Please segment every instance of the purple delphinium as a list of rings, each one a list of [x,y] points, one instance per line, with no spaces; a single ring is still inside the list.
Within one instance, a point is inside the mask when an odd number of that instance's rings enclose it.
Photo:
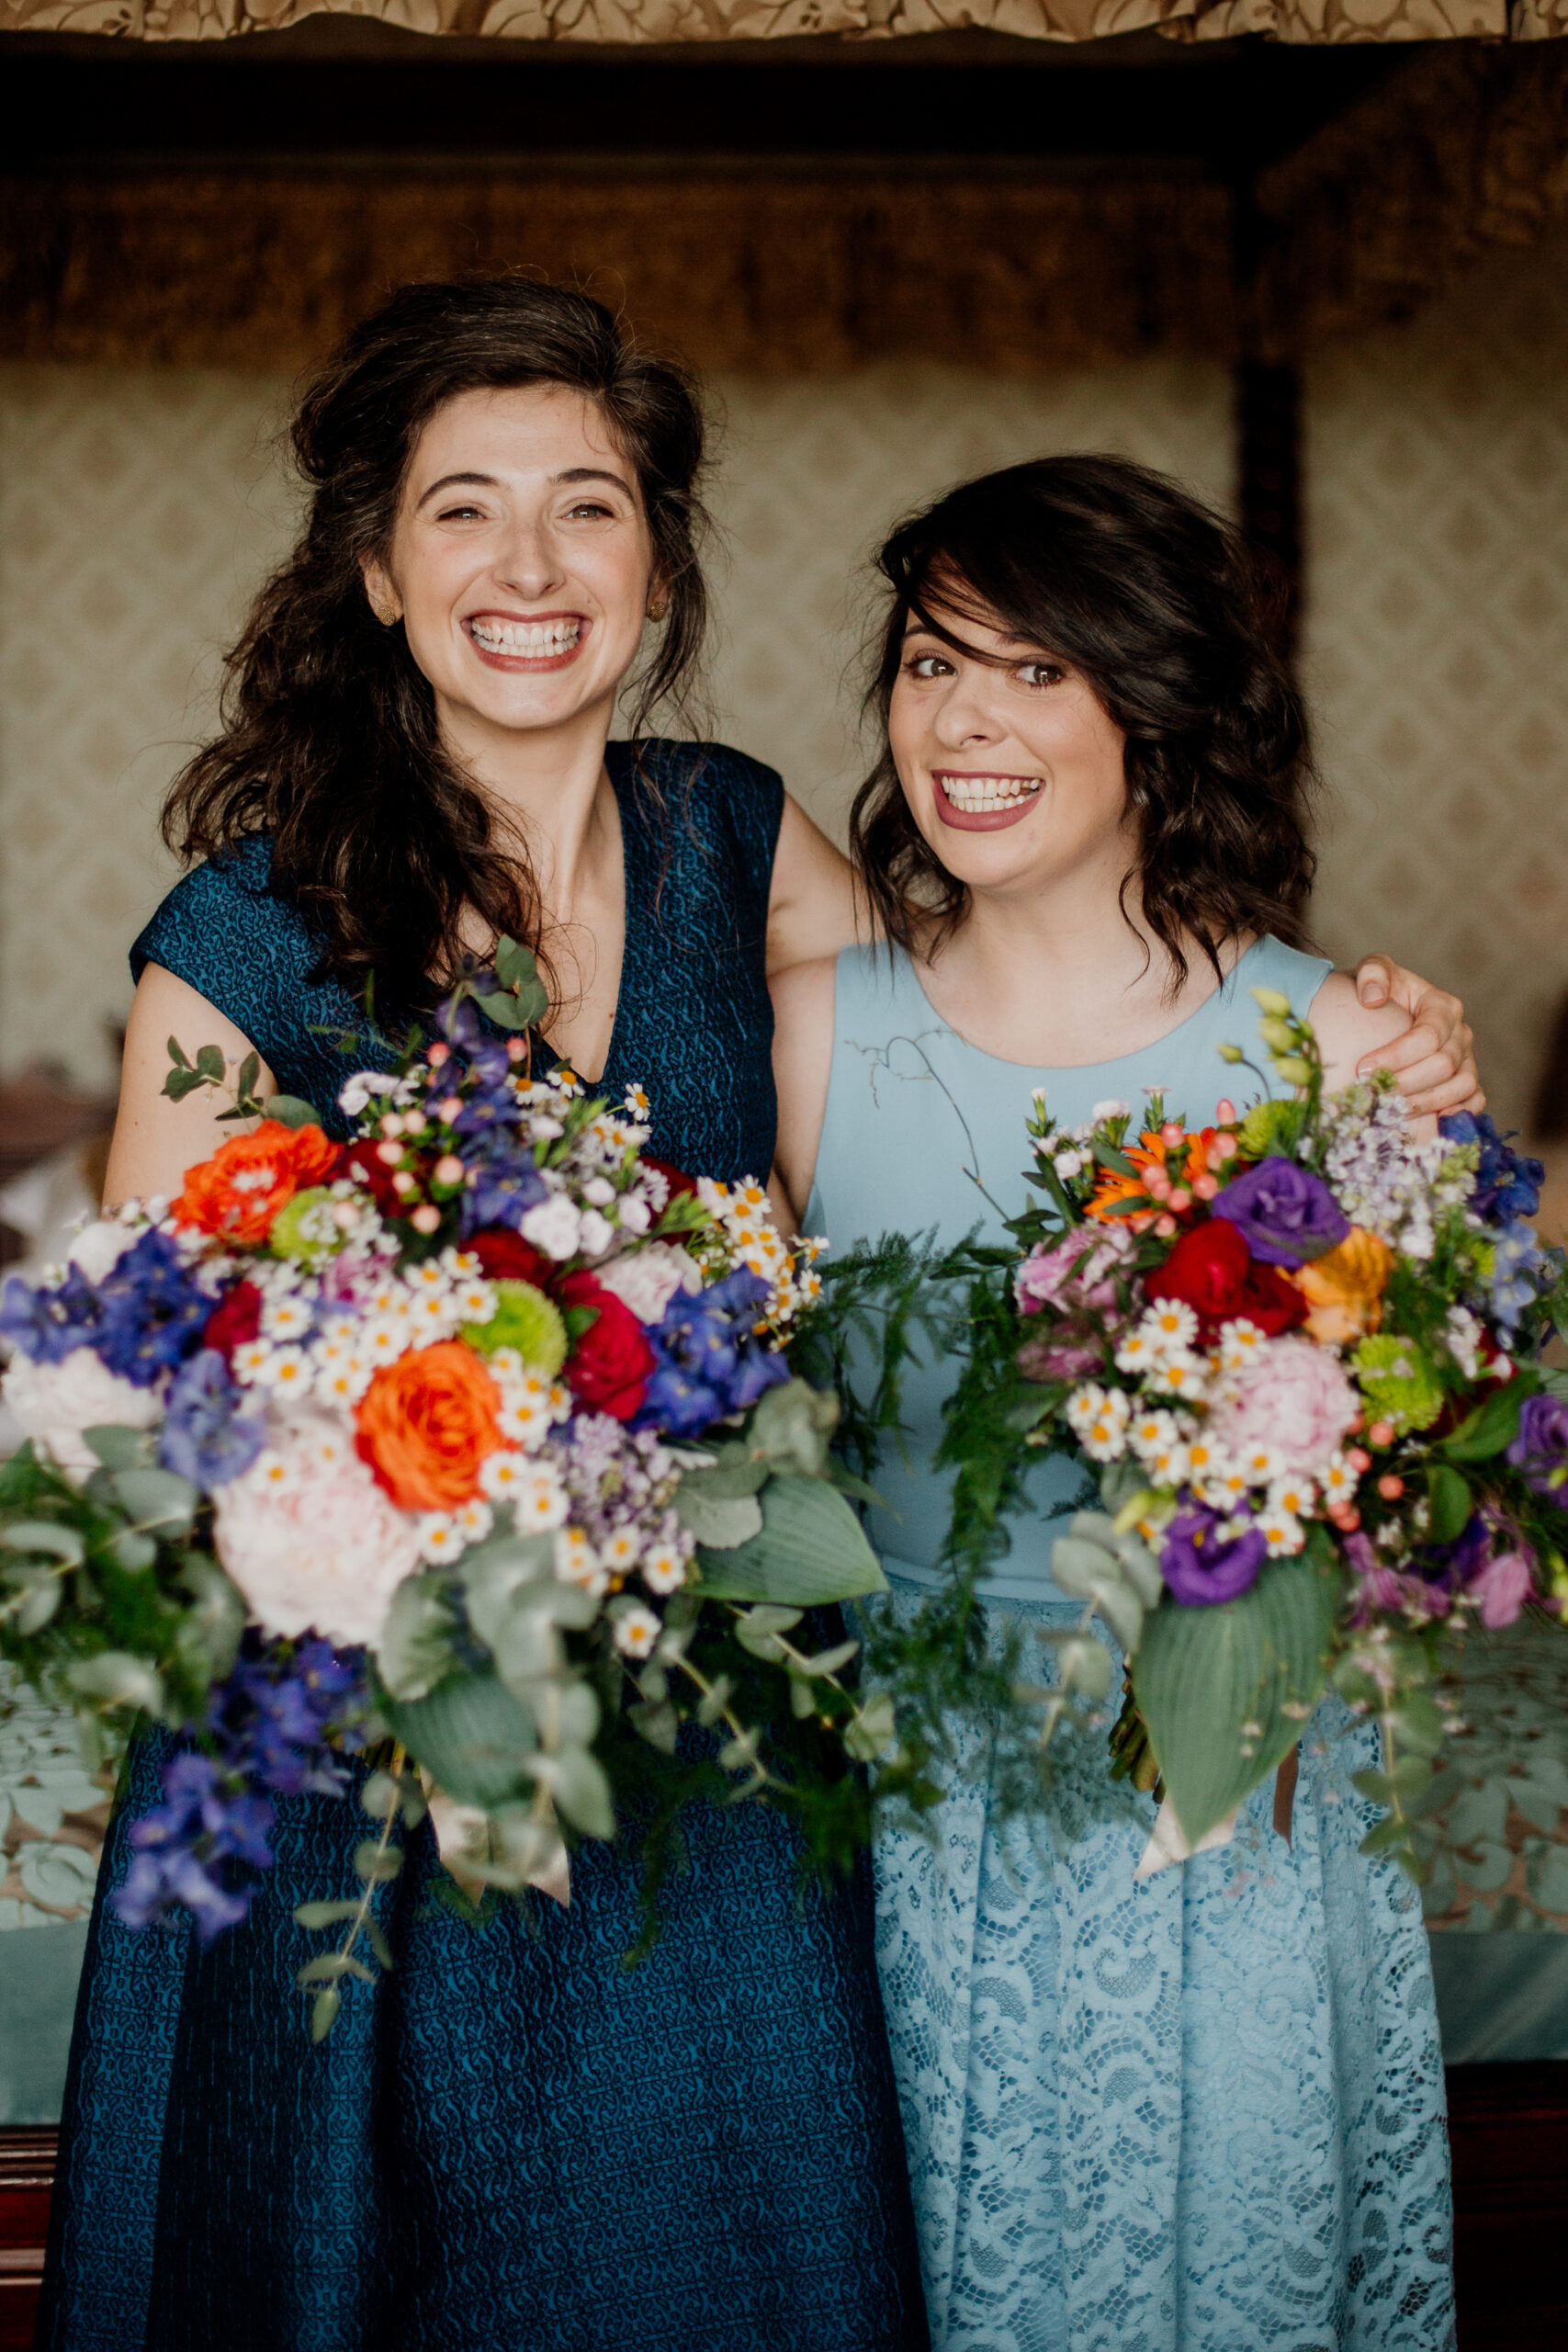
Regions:
[[[230,1865],[267,1870],[275,1861],[268,1838],[276,1819],[272,1796],[310,1792],[342,1796],[349,1784],[341,1759],[325,1742],[333,1731],[350,1747],[368,1702],[361,1664],[321,1641],[262,1644],[253,1636],[233,1672],[211,1695],[206,1729],[214,1753],[184,1750],[162,1769],[164,1801],[129,1828],[133,1861],[123,1884],[111,1898],[117,1916],[129,1927],[140,1930],[181,1906],[192,1914],[204,1947],[220,1931],[245,1919],[255,1891],[254,1881],[232,1882]]]
[[[1459,1112],[1441,1116],[1438,1129],[1446,1142],[1478,1146],[1479,1157],[1470,1204],[1474,1212],[1489,1221],[1506,1226],[1536,1215],[1545,1172],[1542,1162],[1512,1150],[1509,1136],[1502,1135],[1489,1114]]]
[[[141,1386],[149,1386],[196,1347],[214,1303],[199,1285],[197,1268],[169,1235],[152,1227],[119,1256],[98,1289],[103,1318],[92,1345],[109,1369]]]
[[[265,1443],[265,1419],[260,1412],[244,1412],[243,1394],[231,1376],[224,1356],[214,1349],[201,1349],[181,1367],[171,1385],[160,1442],[162,1464],[209,1492],[240,1476],[253,1464]]]
[[[1212,1204],[1212,1214],[1227,1218],[1240,1231],[1255,1261],[1293,1268],[1322,1255],[1346,1238],[1351,1227],[1328,1186],[1315,1173],[1281,1156],[1272,1156],[1247,1169],[1217,1194]]]
[[[750,1408],[769,1387],[789,1377],[784,1356],[761,1344],[755,1332],[756,1310],[770,1293],[765,1279],[742,1267],[694,1295],[677,1293],[660,1321],[647,1331],[657,1359],[636,1423],[677,1438],[697,1435],[723,1417]]]
[[[477,1142],[466,1136],[460,1151],[468,1170],[460,1214],[461,1232],[465,1238],[486,1227],[502,1227],[516,1231],[527,1211],[548,1197],[548,1188],[529,1149],[513,1133],[497,1125]],[[509,1102],[509,1116],[514,1124],[518,1115],[515,1101]]]
[[[75,1264],[69,1266],[62,1283],[52,1286],[32,1283],[18,1276],[8,1277],[0,1295],[0,1336],[35,1363],[58,1363],[81,1345],[93,1345],[103,1316],[98,1294]]]
[[[1490,1286],[1491,1309],[1503,1331],[1514,1334],[1523,1315],[1534,1305],[1540,1292],[1542,1278],[1549,1272],[1549,1260],[1540,1247],[1534,1228],[1521,1219],[1501,1227],[1494,1236],[1494,1258]]]
[[[1568,1402],[1549,1395],[1536,1394],[1525,1399],[1517,1433],[1507,1449],[1507,1461],[1521,1471],[1529,1486],[1568,1510]]]
[[[1235,1600],[1255,1584],[1267,1555],[1267,1541],[1260,1528],[1247,1524],[1234,1532],[1221,1515],[1200,1506],[1179,1511],[1164,1531],[1160,1556],[1162,1574],[1176,1600],[1182,1605],[1214,1605]]]

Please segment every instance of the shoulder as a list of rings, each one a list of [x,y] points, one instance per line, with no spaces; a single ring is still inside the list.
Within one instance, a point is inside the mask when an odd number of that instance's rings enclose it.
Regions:
[[[289,916],[303,928],[302,917],[274,896],[272,876],[272,844],[267,835],[248,836],[232,849],[219,854],[186,874],[165,897],[132,946],[130,958],[136,978],[149,962],[171,967],[169,952],[176,947],[196,948],[207,938],[218,939],[234,922],[247,920],[254,927],[264,901]]]
[[[740,842],[765,842],[770,856],[783,813],[785,788],[777,771],[747,753],[722,743],[651,739],[639,748],[623,742],[610,747],[635,779],[638,766],[674,819],[701,834],[727,834]]]
[[[1409,1016],[1402,1008],[1391,1002],[1374,1009],[1360,1004],[1352,975],[1330,969],[1310,1001],[1310,1016],[1330,1088],[1349,1084],[1363,1056],[1391,1043],[1409,1027]]]
[[[769,988],[774,1009],[775,1035],[781,1044],[832,1033],[840,956],[823,956],[799,962],[769,975]]]

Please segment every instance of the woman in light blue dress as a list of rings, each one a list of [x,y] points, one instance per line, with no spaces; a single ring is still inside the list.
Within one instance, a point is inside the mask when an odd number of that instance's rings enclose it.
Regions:
[[[878,695],[888,746],[856,805],[853,837],[890,948],[856,947],[783,978],[775,991],[783,1187],[837,1249],[893,1230],[1002,1238],[1000,1217],[1022,1208],[1031,1091],[1067,1125],[1156,1087],[1197,1123],[1236,1084],[1217,1047],[1255,1035],[1252,986],[1277,988],[1314,1022],[1334,1084],[1377,1062],[1402,1016],[1364,1012],[1348,982],[1293,944],[1313,865],[1302,812],[1306,760],[1298,706],[1260,637],[1241,559],[1222,526],[1168,483],[1115,460],[1067,458],[1020,468],[957,491],[897,533],[882,558],[894,594]],[[1100,1740],[1064,1753],[1048,1838],[998,1828],[982,1773],[957,1779],[940,1816],[941,1845],[888,1833],[876,1852],[878,1956],[909,2153],[933,2345],[971,2352],[1446,2352],[1453,2329],[1442,2075],[1425,1934],[1416,1895],[1388,1863],[1357,1851],[1372,1813],[1351,1785],[1377,1736],[1330,1698],[1303,1733],[1292,1803],[1288,1773],[1244,1806],[1232,1843],[1135,1882],[1154,1804],[1110,1780]],[[930,1464],[954,1367],[936,1363],[908,1382],[907,1460],[889,1448],[869,1525],[904,1611],[939,1580],[948,1487]],[[987,1607],[1039,1625],[1076,1623],[1079,1608],[1051,1583],[1052,1536],[1073,1507],[1080,1476],[1060,1457],[1042,1462]]]

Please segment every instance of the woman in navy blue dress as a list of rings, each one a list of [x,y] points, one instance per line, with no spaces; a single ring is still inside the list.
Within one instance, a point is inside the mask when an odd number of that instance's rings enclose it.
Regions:
[[[366,1010],[370,981],[382,1030],[415,1014],[465,955],[506,933],[536,943],[553,979],[549,1046],[608,1092],[646,1084],[660,1155],[717,1178],[767,1173],[775,1137],[766,971],[834,953],[854,935],[849,870],[764,767],[711,744],[649,741],[643,721],[660,701],[679,707],[704,640],[700,407],[684,377],[632,351],[587,298],[511,278],[407,288],[356,332],[300,406],[294,443],[311,503],[296,552],[263,591],[230,665],[224,730],[175,787],[167,837],[196,865],[142,933],[108,1199],[165,1195],[222,1138],[206,1097],[162,1100],[167,1036],[260,1057],[269,1084],[334,1114],[344,1072],[387,1051]],[[353,1822],[333,1800],[292,1800],[249,1923],[201,1952],[187,1929],[130,1934],[102,1902],[127,1867],[125,1824],[155,1800],[165,1740],[141,1740],[107,1857],[79,2005],[39,2345],[58,2352],[916,2352],[926,2344],[904,2159],[870,1935],[867,1880],[797,1905],[795,1833],[758,1806],[700,1815],[651,1960],[622,1967],[639,1928],[636,1846],[581,1849],[566,1909],[545,1900],[532,1929],[510,1905],[478,1929],[440,1904],[434,1847],[421,1832],[395,1893],[396,1972],[348,1992],[333,2035],[313,2049],[289,1984],[299,1956],[293,1905],[352,1888]],[[1363,978],[1422,1007],[1431,1083],[1450,1077],[1459,1006],[1389,968]],[[620,696],[631,705],[630,743],[607,741]]]
[[[225,732],[175,786],[167,822],[177,847],[203,858],[143,933],[108,1198],[165,1194],[222,1136],[208,1106],[161,1100],[166,1036],[261,1056],[269,1080],[328,1114],[348,1070],[386,1052],[364,1012],[368,979],[385,1028],[502,932],[536,941],[554,978],[550,1046],[612,1094],[646,1085],[659,1155],[721,1179],[768,1173],[775,1134],[765,967],[840,944],[852,920],[840,863],[765,767],[712,745],[606,741],[618,695],[678,701],[705,634],[696,498],[702,414],[683,377],[625,347],[606,312],[586,298],[513,279],[406,289],[359,330],[300,408],[295,446],[313,497],[300,546],[263,593],[230,666]],[[104,1870],[78,2011],[39,2345],[63,2352],[914,2352],[927,2344],[900,2134],[871,1944],[868,1881],[798,1903],[795,1832],[760,1806],[699,1814],[649,1961],[622,1965],[640,1929],[636,1846],[586,1845],[573,1860],[570,1905],[540,1898],[532,1927],[513,1904],[476,1928],[434,1899],[440,1864],[423,1830],[396,1890],[396,1971],[351,1991],[333,2035],[313,2049],[293,1983],[296,1903],[352,1886],[353,1815],[330,1798],[286,1802],[277,1855],[246,1924],[202,1952],[188,1928],[130,1934],[103,1903],[126,1869],[125,1823],[155,1798],[165,1739],[142,1739]]]

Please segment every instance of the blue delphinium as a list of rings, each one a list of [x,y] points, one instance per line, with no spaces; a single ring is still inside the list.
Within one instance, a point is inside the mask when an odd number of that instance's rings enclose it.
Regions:
[[[52,1287],[35,1285],[15,1275],[7,1279],[0,1295],[0,1336],[35,1363],[58,1363],[80,1346],[94,1344],[103,1316],[97,1292],[74,1264],[70,1265],[62,1283]]]
[[[673,1438],[695,1436],[724,1416],[749,1409],[769,1387],[789,1377],[783,1356],[761,1344],[756,1332],[757,1309],[770,1294],[766,1280],[743,1267],[696,1295],[676,1294],[663,1317],[647,1334],[656,1357],[656,1368],[649,1379],[636,1425],[655,1428]]]
[[[1545,1169],[1540,1161],[1512,1150],[1510,1138],[1501,1134],[1489,1114],[1460,1112],[1442,1116],[1438,1128],[1446,1142],[1479,1147],[1478,1165],[1471,1197],[1471,1207],[1489,1222],[1507,1227],[1516,1220],[1532,1217],[1538,1210]]]
[[[98,1288],[103,1317],[92,1343],[107,1367],[141,1386],[152,1386],[163,1371],[177,1363],[196,1347],[214,1303],[198,1285],[196,1267],[169,1235],[152,1227],[118,1258]]]
[[[292,1644],[263,1643],[253,1635],[232,1674],[211,1695],[206,1729],[212,1752],[181,1751],[161,1771],[164,1800],[130,1827],[133,1859],[125,1881],[110,1900],[122,1923],[137,1930],[164,1918],[177,1906],[191,1912],[202,1944],[247,1917],[256,1883],[232,1881],[231,1864],[259,1871],[273,1866],[274,1797],[312,1792],[342,1796],[349,1784],[343,1762],[326,1742],[331,1730],[351,1747],[368,1702],[362,1665],[319,1640]]]
[[[164,1464],[209,1492],[241,1476],[254,1462],[265,1443],[265,1421],[261,1412],[245,1413],[243,1395],[232,1379],[222,1353],[204,1347],[186,1362],[175,1375],[168,1392],[159,1454]]]
[[[463,1156],[467,1165],[466,1189],[461,1208],[461,1230],[465,1237],[490,1226],[516,1229],[528,1210],[548,1197],[548,1189],[528,1148],[498,1125],[486,1134],[477,1151],[472,1142],[466,1142]],[[515,1122],[517,1105],[511,1103],[511,1117]]]

